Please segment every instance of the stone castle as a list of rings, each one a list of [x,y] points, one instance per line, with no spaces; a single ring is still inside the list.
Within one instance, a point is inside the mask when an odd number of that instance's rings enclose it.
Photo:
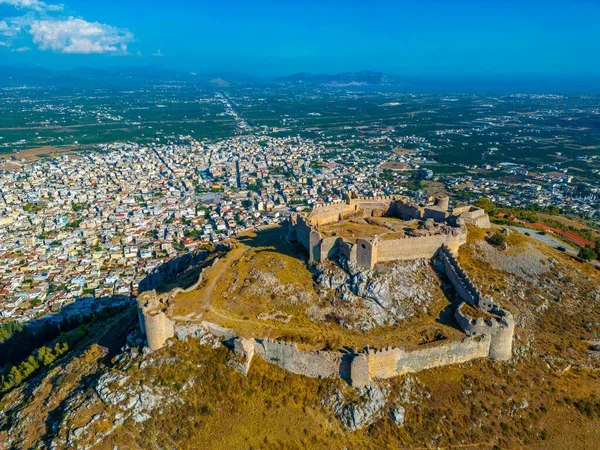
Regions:
[[[308,252],[310,261],[322,261],[340,254],[366,269],[371,269],[379,262],[425,258],[432,258],[443,244],[455,253],[466,242],[467,230],[465,225],[470,224],[484,228],[490,228],[489,216],[481,209],[469,206],[456,208],[448,212],[449,202],[448,197],[439,197],[433,206],[418,205],[404,197],[387,196],[383,197],[359,197],[355,194],[348,194],[344,201],[315,207],[309,215],[294,215],[290,218],[288,240],[300,242]],[[413,230],[401,238],[389,239],[380,239],[377,235],[369,238],[359,237],[355,243],[338,236],[324,236],[319,227],[355,218],[371,218],[373,217],[393,217],[408,221],[413,220],[425,221],[421,229]]]
[[[288,239],[299,243],[307,249],[311,261],[334,257],[338,252],[367,270],[371,270],[376,263],[401,259],[434,258],[453,286],[456,294],[455,319],[465,334],[462,340],[435,342],[413,351],[392,347],[379,350],[369,349],[348,351],[307,351],[299,349],[296,344],[271,340],[240,337],[232,331],[211,323],[178,323],[170,317],[170,302],[181,289],[159,294],[154,290],[143,292],[138,298],[140,324],[150,350],[160,349],[173,336],[186,340],[190,335],[202,336],[208,333],[218,338],[232,349],[231,365],[244,373],[248,371],[253,357],[258,356],[291,372],[317,378],[339,377],[347,380],[352,386],[363,387],[375,379],[384,379],[439,366],[464,362],[487,357],[497,361],[505,361],[511,358],[515,322],[511,313],[504,310],[489,297],[483,296],[471,281],[454,256],[460,246],[466,242],[467,224],[483,227],[490,227],[489,217],[480,209],[471,207],[458,208],[448,211],[448,198],[439,198],[433,206],[417,205],[405,199],[395,197],[365,198],[349,195],[344,202],[318,207],[306,216],[293,215],[289,221]],[[324,236],[319,230],[320,226],[353,218],[383,217],[391,216],[406,220],[416,219],[425,222],[427,226],[399,239],[380,240],[375,236],[367,239],[358,237],[355,243],[338,236]],[[202,279],[201,272],[197,282],[185,291],[195,289]]]

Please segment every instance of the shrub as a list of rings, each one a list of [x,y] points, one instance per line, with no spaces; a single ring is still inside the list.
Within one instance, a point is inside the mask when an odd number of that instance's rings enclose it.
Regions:
[[[486,241],[491,245],[495,246],[496,247],[502,248],[504,247],[506,243],[506,239],[504,235],[499,232],[497,232],[492,235],[487,237],[486,236]]]

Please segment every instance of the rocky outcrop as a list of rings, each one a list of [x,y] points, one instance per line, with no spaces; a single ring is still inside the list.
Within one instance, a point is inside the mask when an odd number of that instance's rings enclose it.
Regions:
[[[389,390],[374,383],[367,386],[359,388],[356,391],[361,401],[353,400],[349,401],[342,393],[338,391],[333,393],[328,397],[323,400],[323,404],[335,414],[347,430],[354,431],[363,428],[373,423],[381,417],[389,395]]]

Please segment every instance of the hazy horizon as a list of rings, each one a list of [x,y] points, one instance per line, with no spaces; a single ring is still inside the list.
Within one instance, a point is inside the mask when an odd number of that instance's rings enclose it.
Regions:
[[[332,73],[372,70],[408,77],[521,77],[539,73],[554,78],[592,78],[600,76],[600,60],[593,57],[600,40],[594,29],[600,18],[600,5],[584,0],[569,2],[548,1],[516,2],[437,1],[407,2],[310,1],[283,4],[274,1],[174,2],[118,2],[110,0],[101,3],[72,0],[61,2],[30,0],[0,0],[0,58],[3,64],[36,64],[53,69],[70,69],[80,66],[103,68],[147,65],[183,71],[241,73],[271,77],[301,72]]]

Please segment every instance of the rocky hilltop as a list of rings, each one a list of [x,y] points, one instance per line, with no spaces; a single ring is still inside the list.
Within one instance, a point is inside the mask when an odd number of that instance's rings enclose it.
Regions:
[[[177,335],[159,350],[150,353],[142,336],[134,306],[90,326],[87,334],[66,355],[0,398],[0,448],[104,449],[129,448],[366,448],[421,447],[572,449],[597,448],[600,443],[600,356],[598,349],[600,328],[600,275],[595,269],[521,235],[508,235],[504,250],[487,243],[484,230],[471,232],[456,259],[485,296],[490,294],[512,312],[516,323],[511,361],[496,362],[487,357],[385,379],[374,379],[361,388],[352,387],[343,378],[313,378],[296,374],[258,356],[244,374],[235,363],[240,349],[200,321],[177,327]],[[440,281],[427,261],[399,262],[376,268],[381,273],[375,281],[345,262],[325,261],[313,266],[315,293],[341,317],[344,309],[363,304],[361,316],[348,323],[354,333],[374,333],[370,326],[392,329],[405,326],[431,305]],[[268,275],[279,262],[258,266],[249,281],[238,272],[240,287],[250,295],[268,297],[276,287]],[[257,320],[284,330],[298,319],[281,315]],[[276,338],[257,347],[258,352],[278,343]],[[386,288],[391,282],[403,287],[397,293]],[[297,292],[283,287],[284,294],[298,297]],[[192,262],[201,265],[207,255]],[[418,279],[422,288],[410,287]],[[297,297],[296,306],[307,304]]]

